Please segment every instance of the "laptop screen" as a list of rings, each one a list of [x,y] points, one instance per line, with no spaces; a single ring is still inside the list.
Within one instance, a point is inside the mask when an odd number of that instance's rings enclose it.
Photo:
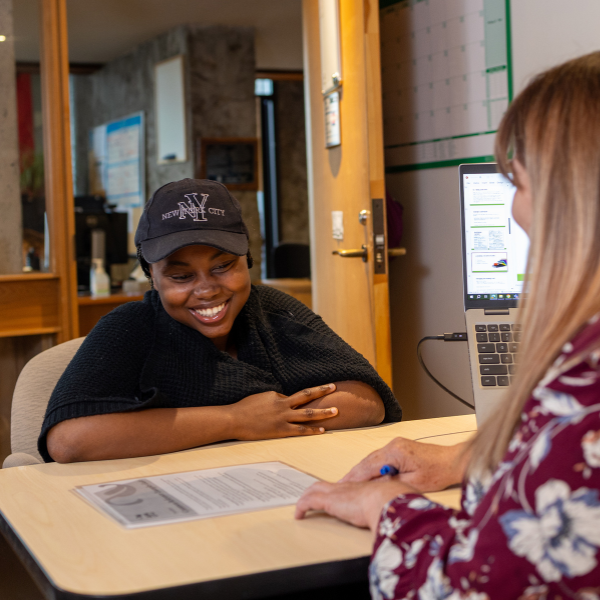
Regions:
[[[511,211],[515,188],[513,183],[497,172],[495,163],[460,165],[459,170],[462,211],[461,215],[463,250],[463,267],[465,308],[503,308],[516,307],[523,288],[529,244],[528,236],[515,221]]]

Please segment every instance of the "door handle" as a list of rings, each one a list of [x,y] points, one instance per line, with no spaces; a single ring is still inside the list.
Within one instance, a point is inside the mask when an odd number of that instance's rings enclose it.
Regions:
[[[360,250],[336,250],[332,251],[332,255],[337,255],[343,258],[351,258],[358,257],[362,258],[363,262],[367,262],[368,258],[368,251],[366,246],[363,244]],[[391,257],[404,256],[407,252],[405,248],[388,248],[388,256]]]
[[[406,248],[388,248],[388,256],[391,257],[403,256],[407,254]]]
[[[343,258],[362,257],[363,262],[367,262],[368,258],[368,251],[366,245],[362,245],[361,250],[336,250],[332,251],[332,255],[337,255]]]

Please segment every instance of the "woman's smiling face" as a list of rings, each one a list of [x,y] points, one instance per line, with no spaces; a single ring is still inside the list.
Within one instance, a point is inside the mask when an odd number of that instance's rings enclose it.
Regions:
[[[198,331],[213,341],[219,350],[226,351],[228,335],[237,316],[247,301],[251,290],[251,280],[246,256],[239,256],[227,253],[210,246],[194,245],[185,247],[156,263],[150,265],[153,282],[166,311],[173,319]]]

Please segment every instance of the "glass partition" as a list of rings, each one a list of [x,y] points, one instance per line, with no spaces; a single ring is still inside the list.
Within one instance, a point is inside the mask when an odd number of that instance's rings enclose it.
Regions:
[[[240,202],[250,233],[250,246],[254,261],[252,279],[260,279],[265,256],[257,196],[260,184],[262,136],[255,92],[269,93],[273,103],[271,135],[281,161],[271,161],[271,204],[278,203],[282,220],[280,242],[304,246],[308,257],[308,199],[306,176],[302,74],[301,10],[298,2],[227,0],[210,4],[185,0],[148,0],[140,12],[140,0],[66,0],[71,74],[71,119],[79,292],[87,291],[92,254],[92,229],[105,229],[104,244],[96,244],[106,263],[114,294],[136,265],[133,236],[146,199],[161,185],[187,177],[220,179]],[[240,146],[259,148],[252,160],[237,160],[234,150]],[[210,159],[221,161],[219,174],[209,170]],[[210,154],[210,148],[223,149],[225,144],[231,151]],[[277,211],[273,211],[272,221],[278,221]]]
[[[7,148],[3,160],[10,160],[7,155],[16,155],[18,163],[18,192],[14,194],[20,202],[20,228],[13,223],[7,238],[11,246],[19,245],[21,269],[26,273],[33,273],[48,270],[49,256],[44,179],[43,121],[40,63],[40,32],[39,3],[31,0],[21,0],[13,3],[13,33],[7,31],[5,43],[13,46],[15,68],[14,97],[16,101],[16,113],[17,133],[15,147]],[[7,94],[3,102],[8,102],[10,97],[9,82],[7,82]],[[0,168],[3,172],[7,167],[6,162]],[[11,21],[5,20],[5,27]]]

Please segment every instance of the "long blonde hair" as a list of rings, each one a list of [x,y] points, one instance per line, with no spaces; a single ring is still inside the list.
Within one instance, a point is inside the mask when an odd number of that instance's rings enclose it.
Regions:
[[[514,155],[525,168],[530,179],[533,202],[533,215],[530,233],[530,248],[525,286],[526,298],[521,304],[520,314],[523,330],[517,375],[495,415],[483,424],[473,442],[469,473],[481,473],[498,465],[520,420],[522,409],[537,384],[559,354],[562,347],[600,308],[600,52],[596,52],[560,65],[537,76],[508,108],[497,133],[495,151],[500,171],[507,176],[511,169],[509,155]]]

